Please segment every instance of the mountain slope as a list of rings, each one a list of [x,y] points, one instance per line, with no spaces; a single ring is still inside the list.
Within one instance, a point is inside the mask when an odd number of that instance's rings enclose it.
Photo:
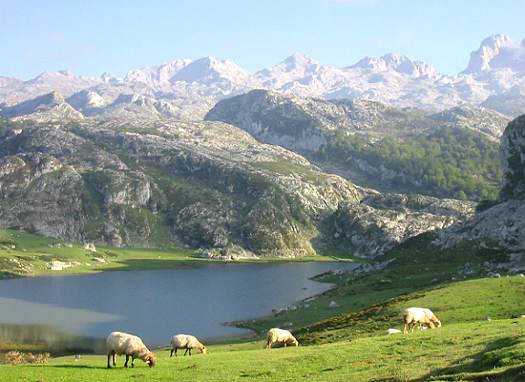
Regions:
[[[22,118],[27,117],[36,121],[61,120],[77,120],[82,119],[85,117],[70,105],[66,101],[62,95],[56,92],[51,92],[51,93],[43,95],[16,105],[12,107],[8,107],[0,111],[0,115],[10,118]]]
[[[440,233],[437,241],[440,245],[448,248],[462,241],[469,240],[479,244],[480,246],[500,248],[509,255],[508,263],[503,266],[516,270],[525,269],[525,216],[525,162],[525,116],[521,116],[512,121],[506,129],[502,141],[501,149],[503,160],[503,184],[501,189],[499,203],[494,203],[479,209],[473,217],[450,227]]]
[[[304,158],[280,147],[260,144],[247,134],[232,126],[215,122],[141,122],[134,125],[127,120],[120,122],[113,119],[106,121],[88,121],[72,124],[5,126],[0,145],[0,226],[26,229],[49,236],[76,241],[94,241],[118,246],[123,245],[158,247],[184,244],[203,249],[203,255],[231,257],[262,255],[299,256],[334,247],[332,217],[342,202],[358,204],[367,195],[374,195],[376,191],[363,189],[337,176],[320,172]],[[444,208],[447,202],[423,197],[421,202],[428,213],[413,218],[421,222],[418,229],[389,231],[387,221],[397,221],[407,213],[406,209],[385,214],[379,210],[391,208],[378,205],[369,207],[370,213],[383,214],[382,224],[374,225],[375,239],[360,250],[364,256],[374,256],[413,235],[463,219],[472,212],[472,204],[455,201]],[[365,225],[357,236],[370,234]],[[384,195],[387,200],[396,196]]]
[[[498,141],[508,120],[505,116],[488,110],[470,107],[459,107],[433,114],[417,109],[399,109],[376,102],[363,100],[343,100],[331,101],[287,96],[274,92],[256,90],[246,94],[220,101],[206,116],[206,120],[217,120],[233,124],[245,130],[262,142],[276,144],[304,154],[316,162],[327,171],[333,171],[364,185],[397,192],[417,192],[442,197],[455,197],[479,199],[496,198],[501,176],[499,165]]]

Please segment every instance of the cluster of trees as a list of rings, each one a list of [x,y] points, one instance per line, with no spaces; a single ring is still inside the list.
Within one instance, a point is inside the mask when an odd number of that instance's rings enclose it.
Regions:
[[[406,138],[386,137],[375,141],[367,136],[336,134],[328,144],[322,147],[319,153],[321,159],[337,162],[355,168],[356,159],[360,159],[377,168],[381,166],[401,175],[392,179],[392,186],[437,196],[476,200],[497,200],[502,174],[499,152],[499,145],[477,132],[466,129],[446,127]],[[415,179],[419,185],[410,181],[406,179]]]

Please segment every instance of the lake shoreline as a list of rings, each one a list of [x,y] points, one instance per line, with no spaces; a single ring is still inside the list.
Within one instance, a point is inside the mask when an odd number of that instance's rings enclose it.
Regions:
[[[303,303],[306,300],[314,298],[336,288],[335,284],[319,281],[318,276],[329,271],[336,271],[339,267],[332,261],[325,262],[317,261],[301,261],[289,261],[253,262],[249,263],[243,262],[199,262],[191,264],[183,269],[179,267],[173,270],[183,271],[183,273],[192,273],[193,270],[198,270],[196,274],[200,274],[204,272],[208,274],[225,273],[218,269],[227,270],[227,277],[238,278],[234,275],[241,275],[247,273],[244,277],[249,279],[254,278],[261,278],[251,285],[252,291],[247,295],[253,297],[244,297],[246,302],[236,300],[236,293],[232,294],[229,290],[231,286],[223,290],[228,294],[228,300],[234,300],[233,306],[231,301],[227,303],[226,307],[231,306],[235,307],[233,311],[228,315],[242,315],[246,314],[247,319],[221,320],[221,315],[217,316],[217,322],[208,328],[210,330],[197,330],[196,333],[203,333],[198,335],[210,343],[229,343],[257,339],[261,334],[251,328],[242,326],[242,322],[251,322],[261,320],[273,315],[275,313],[261,314],[261,310],[267,312],[276,310],[284,306],[290,306]],[[16,290],[22,286],[27,285],[25,289],[35,288],[27,284],[22,280],[37,280],[36,284],[32,281],[31,285],[42,284],[45,287],[37,288],[43,290],[48,290],[44,285],[57,283],[64,286],[72,284],[78,284],[82,279],[87,280],[115,279],[115,274],[121,274],[116,280],[123,279],[141,277],[148,274],[155,274],[155,277],[166,277],[170,278],[170,272],[163,272],[165,276],[156,272],[151,273],[152,269],[147,269],[142,272],[128,277],[125,273],[117,272],[113,275],[109,276],[109,272],[98,272],[94,275],[83,273],[75,275],[82,277],[79,279],[71,279],[75,274],[71,273],[59,275],[56,274],[52,275],[47,274],[11,281],[19,281],[7,290]],[[279,280],[287,279],[286,275],[293,275],[292,279],[285,281],[283,285],[276,284],[277,289],[272,292],[272,289],[266,290],[266,286],[269,279],[266,277],[275,277]],[[75,331],[68,331],[74,335],[89,336],[100,339],[103,334],[99,331],[87,331],[83,332]],[[273,296],[268,301],[268,296],[272,295],[283,288],[288,291],[273,304]],[[238,329],[244,333],[228,333],[228,330],[223,330],[224,334],[220,334],[221,330],[216,325]],[[143,333],[141,330],[130,329],[126,329],[126,320],[121,324],[111,326],[117,330],[124,325],[124,330],[133,330],[130,332]],[[353,269],[357,264],[353,262],[341,262],[343,269]],[[262,308],[260,305],[261,301],[258,301],[260,291],[265,291],[266,296]],[[159,345],[158,338],[151,341],[155,348],[164,348],[166,345]],[[194,297],[191,291],[187,295],[191,299],[201,301],[203,295]],[[102,305],[94,309],[102,312],[112,312]],[[211,278],[208,282],[208,289],[214,285],[223,285],[225,284],[215,283]],[[184,330],[185,325],[175,324],[171,328],[181,328],[176,331]],[[243,287],[233,287],[238,293],[245,294]],[[162,313],[162,307],[160,311],[155,309],[149,311],[157,311],[162,317],[166,316],[166,313]],[[54,302],[43,299],[42,303],[48,304]],[[15,294],[12,298],[23,298],[24,294],[19,296]],[[236,270],[237,265],[247,267],[244,269],[240,269]],[[215,296],[211,301],[221,301]],[[171,270],[169,269],[158,269],[159,272]],[[257,309],[250,301],[257,302]],[[169,295],[170,288],[164,287]],[[172,333],[168,328],[165,333]],[[302,265],[296,268],[293,264]],[[68,307],[67,303],[64,303],[63,307]],[[96,279],[91,279],[91,276],[96,276]],[[241,282],[238,286],[246,285]],[[9,293],[3,296],[10,297]],[[178,276],[172,276],[177,280]],[[29,296],[27,290],[25,296]],[[54,348],[53,353],[58,352]],[[288,287],[293,285],[293,289]],[[158,303],[162,304],[162,299]],[[221,287],[215,289],[224,289]],[[9,320],[4,322],[8,324]],[[288,273],[293,270],[292,274]],[[70,282],[66,282],[69,278]],[[272,281],[269,285],[273,285]],[[273,274],[278,271],[276,275]]]

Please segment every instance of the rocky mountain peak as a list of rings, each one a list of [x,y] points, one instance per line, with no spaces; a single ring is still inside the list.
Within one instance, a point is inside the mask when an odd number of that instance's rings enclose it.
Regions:
[[[7,117],[12,118],[30,116],[30,118],[39,121],[55,119],[83,119],[83,115],[66,102],[63,95],[56,91],[52,91],[52,92],[42,95],[30,100],[22,102],[12,107],[2,110],[2,114]]]
[[[315,60],[300,52],[296,52],[288,57],[284,60],[281,62],[287,64],[291,67],[303,67],[309,65],[319,65],[318,61]]]
[[[134,82],[139,82],[152,85],[157,84],[167,83],[183,68],[191,63],[191,60],[182,58],[184,59],[179,59],[163,64],[137,69],[129,70],[125,77],[125,81]]]
[[[281,87],[294,81],[298,81],[308,77],[316,76],[316,75],[323,67],[319,62],[309,57],[302,53],[294,53],[294,54],[286,58],[278,64],[272,67],[264,69],[256,73],[255,76],[261,82],[264,87],[271,88],[276,88]]]
[[[67,102],[77,109],[81,110],[95,108],[100,108],[105,106],[106,102],[103,97],[94,91],[84,90],[77,93],[68,98]]]
[[[470,60],[467,67],[462,73],[466,74],[490,71],[491,69],[502,68],[508,68],[521,71],[525,69],[525,46],[523,42],[520,44],[508,36],[501,34],[497,34],[487,38],[482,41],[479,49],[471,53]]]
[[[184,67],[171,78],[170,82],[183,81],[190,83],[197,82],[206,84],[213,80],[220,78],[224,78],[237,83],[241,83],[251,77],[250,73],[246,71],[229,59],[221,60],[211,56],[208,56],[192,62]]]
[[[365,57],[349,68],[358,68],[376,72],[384,72],[390,70],[416,77],[425,76],[432,77],[438,74],[437,70],[430,65],[420,61],[414,61],[404,55],[397,53],[389,53],[381,57]]]

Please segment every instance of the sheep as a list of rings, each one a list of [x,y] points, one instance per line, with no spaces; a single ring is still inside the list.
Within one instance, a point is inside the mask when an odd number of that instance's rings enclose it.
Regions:
[[[177,335],[173,336],[170,342],[172,350],[171,348],[170,358],[173,354],[177,355],[177,349],[186,349],[184,356],[188,353],[191,357],[191,349],[199,349],[203,354],[207,354],[208,350],[206,346],[199,341],[195,336],[182,334]]]
[[[404,334],[408,333],[409,328],[413,332],[415,324],[422,325],[426,325],[432,329],[436,326],[441,328],[441,322],[433,312],[429,309],[425,308],[420,308],[413,307],[406,309],[403,313],[404,328],[403,331]]]
[[[389,328],[388,330],[387,328],[387,333],[388,335],[397,334],[401,333],[401,330],[393,328]]]
[[[289,331],[277,328],[271,328],[267,333],[267,341],[266,348],[271,350],[272,345],[276,343],[281,343],[285,346],[290,345],[299,346],[299,343],[295,337]]]
[[[149,367],[155,366],[156,360],[154,354],[145,346],[140,337],[121,332],[112,332],[107,336],[106,344],[108,353],[107,364],[107,368],[110,368],[110,357],[113,356],[113,366],[116,366],[115,355],[126,355],[126,360],[124,366],[128,368],[128,361],[131,356],[131,367],[134,367],[134,361],[137,357],[147,363]]]

